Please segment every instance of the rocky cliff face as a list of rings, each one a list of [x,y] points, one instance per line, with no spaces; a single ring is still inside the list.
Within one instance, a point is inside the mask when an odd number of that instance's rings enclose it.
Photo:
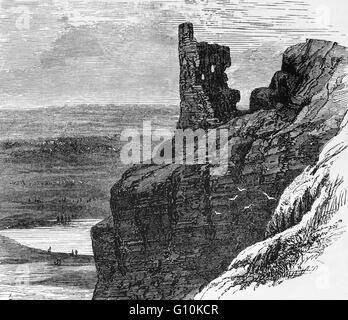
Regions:
[[[289,48],[283,55],[282,68],[280,71],[276,72],[268,88],[258,88],[253,91],[250,98],[250,110],[253,112],[262,109],[270,109],[287,107],[296,110],[300,110],[310,102],[315,94],[322,90],[323,86],[327,84],[338,64],[340,64],[342,59],[341,55],[336,53],[341,49],[336,43],[317,40],[308,40],[306,43],[297,45]]]
[[[339,134],[329,141],[321,153],[316,164],[305,169],[291,184],[285,191],[282,196],[267,229],[269,238],[246,249],[234,259],[227,271],[208,285],[202,292],[197,295],[195,299],[239,299],[245,297],[256,299],[310,299],[342,299],[347,293],[347,279],[348,255],[346,247],[347,239],[348,174],[345,169],[348,158],[348,117],[346,116],[341,125]]]
[[[229,150],[228,173],[222,176],[210,176],[209,165],[151,165],[135,166],[126,172],[111,190],[112,220],[100,224],[92,229],[92,237],[98,274],[98,281],[94,295],[94,299],[169,299],[192,298],[207,284],[225,271],[232,260],[241,250],[265,238],[266,229],[269,236],[275,231],[268,223],[284,190],[307,166],[315,164],[324,145],[336,135],[347,109],[347,89],[343,81],[348,55],[344,48],[334,43],[317,40],[310,40],[305,43],[290,48],[284,54],[282,70],[275,75],[269,89],[258,89],[251,98],[251,113],[242,115],[234,114],[231,119],[219,127],[229,130]],[[195,61],[204,55],[206,64],[199,64],[204,71],[210,65],[219,61],[219,79],[224,79],[224,69],[231,64],[225,47],[192,44],[193,31],[188,23],[180,27],[181,99],[181,115],[178,127],[205,128],[203,118],[209,118],[217,109],[212,101],[228,101],[210,98],[202,83],[198,88],[211,107],[202,109],[195,99],[191,100],[191,92],[182,79],[197,79],[196,73],[208,75],[194,67],[184,67],[183,57],[193,55]],[[235,110],[235,103],[226,104],[221,110]],[[221,80],[214,94],[224,88],[225,81]],[[186,71],[191,73],[191,77],[182,76]],[[269,91],[266,95],[257,93]],[[198,50],[200,46],[208,49]]]

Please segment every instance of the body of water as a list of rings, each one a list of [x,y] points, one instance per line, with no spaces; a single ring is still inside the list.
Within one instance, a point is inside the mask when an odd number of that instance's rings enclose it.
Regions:
[[[38,262],[40,263],[11,264],[0,265],[0,300],[91,300],[93,295],[94,287],[97,279],[95,267],[93,264],[81,266],[66,266],[56,267],[47,262]]]
[[[80,255],[93,255],[90,231],[91,227],[99,222],[99,219],[86,219],[92,217],[102,218],[110,214],[109,203],[110,188],[117,180],[123,169],[115,151],[121,146],[119,135],[125,128],[143,129],[143,121],[150,121],[153,129],[160,127],[174,130],[179,114],[179,106],[151,105],[80,105],[73,107],[69,106],[28,109],[0,109],[0,158],[1,172],[0,195],[0,220],[6,221],[1,226],[13,226],[13,229],[0,229],[0,235],[27,247],[39,249],[46,251],[51,247],[52,253],[68,253],[77,250]],[[64,263],[60,266],[54,265],[54,255],[46,261],[22,261],[11,264],[1,257],[1,251],[15,260],[21,261],[21,254],[15,244],[10,252],[4,243],[0,251],[0,299],[68,299],[92,299],[97,277],[93,259],[86,263],[70,265]],[[46,221],[66,212],[73,213],[80,220],[74,220],[68,225],[56,225],[52,227],[29,227],[31,223],[35,224],[38,219]],[[17,226],[27,225],[29,229],[16,229]],[[54,145],[50,140],[58,140]]]
[[[72,221],[70,225],[65,226],[41,227],[29,229],[17,229],[1,230],[0,235],[6,237],[15,241],[22,245],[33,248],[47,250],[50,246],[52,249],[52,259],[47,259],[47,261],[22,263],[0,263],[0,300],[6,300],[10,299],[17,300],[72,300],[76,299],[83,300],[91,300],[97,279],[96,269],[93,260],[89,262],[79,262],[79,260],[64,261],[58,266],[54,265],[54,253],[69,253],[73,250],[78,250],[78,254],[89,255],[93,255],[90,233],[90,228],[101,220],[95,219],[82,219]],[[12,251],[12,259],[21,254]]]
[[[28,247],[44,250],[48,250],[50,246],[53,252],[69,253],[73,250],[78,250],[78,254],[89,255],[93,255],[93,254],[90,232],[90,228],[102,220],[96,219],[81,219],[79,220],[74,220],[68,225],[59,225],[51,227],[40,227],[29,229],[16,229],[0,230],[0,234],[17,242]]]

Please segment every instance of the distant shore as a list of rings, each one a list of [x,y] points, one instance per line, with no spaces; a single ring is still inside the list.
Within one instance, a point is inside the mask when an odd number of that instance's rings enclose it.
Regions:
[[[0,300],[90,300],[97,281],[97,276],[93,256],[79,255],[73,257],[66,253],[49,252],[24,246],[17,242],[4,236],[0,235],[0,275]]]
[[[80,255],[72,257],[70,254],[64,253],[57,253],[55,252],[49,253],[43,250],[31,248],[23,245],[15,241],[4,236],[0,236],[0,264],[18,264],[40,262],[46,262],[54,264],[57,259],[61,259],[61,266],[70,265],[75,265],[90,264],[94,263],[94,257],[87,255]]]

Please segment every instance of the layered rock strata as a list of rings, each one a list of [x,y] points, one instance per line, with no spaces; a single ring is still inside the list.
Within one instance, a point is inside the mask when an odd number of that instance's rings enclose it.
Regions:
[[[228,172],[222,176],[211,176],[208,164],[192,165],[169,164],[165,165],[141,165],[130,168],[111,190],[111,202],[112,218],[96,226],[91,230],[98,276],[94,299],[191,299],[207,284],[225,271],[232,260],[241,250],[265,238],[275,232],[268,223],[285,188],[308,166],[315,164],[324,145],[336,135],[347,109],[347,90],[344,80],[348,54],[345,49],[335,43],[317,40],[308,40],[307,42],[290,48],[284,53],[282,71],[276,73],[265,99],[253,92],[250,114],[228,116],[219,129],[229,129]],[[179,44],[181,74],[181,113],[178,128],[202,128],[203,119],[221,114],[215,110],[235,110],[234,101],[223,106],[226,96],[221,93],[220,98],[212,99],[202,83],[197,87],[207,103],[203,105],[192,98],[192,88],[196,88],[197,80],[203,73],[205,81],[216,81],[205,71],[214,60],[220,79],[216,84],[221,89],[226,83],[222,74],[230,63],[228,50],[223,47],[198,44],[193,39],[193,31],[190,24],[181,25]],[[197,70],[197,61],[206,55],[202,52],[211,52],[212,56],[208,55]],[[190,79],[190,84],[186,84],[185,79]],[[186,71],[191,76],[183,76]]]

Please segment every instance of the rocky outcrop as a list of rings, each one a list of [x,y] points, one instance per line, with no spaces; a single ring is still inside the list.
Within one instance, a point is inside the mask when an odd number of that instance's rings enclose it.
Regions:
[[[266,240],[249,247],[237,256],[223,275],[213,281],[195,297],[199,299],[240,299],[244,297],[255,299],[315,299],[342,299],[347,287],[347,269],[348,263],[346,246],[347,242],[348,176],[347,171],[343,169],[348,160],[348,117],[342,122],[340,133],[331,140],[322,151],[316,164],[308,168],[293,181],[283,194],[273,216],[268,225],[267,231],[270,237]]]
[[[208,164],[194,165],[181,165],[177,164],[136,166],[127,171],[111,191],[111,204],[114,226],[112,231],[110,225],[100,224],[92,229],[93,248],[99,276],[94,299],[167,299],[192,298],[207,284],[225,271],[233,258],[246,247],[264,239],[266,228],[271,234],[273,229],[267,226],[281,195],[287,186],[308,166],[315,164],[324,145],[336,135],[348,107],[346,103],[347,89],[343,81],[348,56],[344,48],[334,43],[315,40],[290,48],[284,54],[282,71],[277,73],[272,81],[272,92],[277,91],[282,98],[282,107],[270,108],[243,115],[237,115],[220,127],[229,130],[228,172],[222,176],[211,176]],[[182,92],[181,121],[187,118],[188,105],[185,87]],[[201,127],[201,118],[192,117],[189,122],[181,122],[178,127]],[[183,36],[189,44],[192,37],[190,25],[184,25]],[[296,75],[296,85],[287,91],[284,82],[292,83],[293,77],[284,73]],[[193,114],[197,114],[197,104],[192,104]],[[197,47],[195,43],[189,52],[195,53]],[[328,64],[329,60],[337,63]]]
[[[268,88],[257,88],[251,93],[250,102],[250,110],[253,112],[263,109],[286,108],[297,110],[301,110],[312,98],[316,93],[321,91],[331,77],[337,66],[341,61],[342,57],[338,52],[341,48],[337,43],[311,39],[306,42],[289,48],[283,55],[282,70],[275,74]]]
[[[192,129],[203,128],[208,128],[226,122],[237,114],[236,104],[240,101],[240,92],[229,88],[227,84],[228,79],[225,70],[231,66],[231,60],[229,47],[203,42],[197,42],[194,36],[193,26],[190,22],[179,25],[179,51],[180,73],[180,87],[181,109],[179,122],[177,127],[181,129],[192,128]]]

